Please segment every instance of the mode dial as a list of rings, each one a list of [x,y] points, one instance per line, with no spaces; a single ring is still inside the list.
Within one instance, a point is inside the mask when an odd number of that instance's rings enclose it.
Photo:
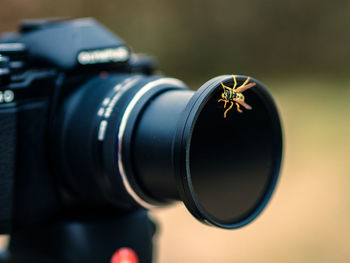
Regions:
[[[10,81],[10,76],[9,61],[8,57],[2,56],[0,54],[0,86],[2,86],[7,85]]]
[[[8,64],[11,71],[11,73],[17,73],[20,71],[24,68],[27,54],[27,50],[25,45],[21,43],[1,43],[0,46],[0,54],[1,56],[5,56],[9,59]]]

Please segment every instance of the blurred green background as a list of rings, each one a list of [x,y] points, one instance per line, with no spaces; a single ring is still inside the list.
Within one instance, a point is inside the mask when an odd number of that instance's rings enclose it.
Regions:
[[[28,0],[2,0],[0,31],[16,30],[18,20],[26,18],[37,18],[58,16],[71,17],[94,17],[118,34],[137,52],[149,53],[157,58],[159,67],[164,74],[182,79],[192,87],[197,88],[208,79],[219,74],[238,74],[251,75],[263,82],[270,89],[279,107],[284,124],[285,142],[284,164],[281,179],[274,197],[264,213],[250,225],[238,230],[228,231],[211,228],[198,223],[181,204],[152,212],[152,217],[159,222],[159,231],[156,238],[155,259],[159,262],[350,262],[350,193],[350,159],[350,107],[348,102],[350,95],[350,1],[344,0],[335,1],[273,0],[260,1],[256,0],[234,1],[225,0],[129,1],[103,1],[81,0],[68,1]]]
[[[270,0],[265,1],[253,0],[240,1],[224,0],[213,1],[207,0],[193,0],[161,1],[157,0],[141,1],[119,0],[97,1],[90,0],[58,1],[36,0],[2,0],[0,31],[16,29],[18,21],[25,18],[37,18],[57,16],[71,17],[92,16],[117,33],[133,47],[134,51],[154,54],[158,59],[160,68],[167,74],[192,82],[201,82],[215,75],[225,73],[248,73],[257,77],[268,76],[273,78],[295,74],[345,76],[349,73],[349,55],[350,32],[349,28],[350,10],[350,2],[346,0],[328,1],[315,1],[293,0],[284,1]]]

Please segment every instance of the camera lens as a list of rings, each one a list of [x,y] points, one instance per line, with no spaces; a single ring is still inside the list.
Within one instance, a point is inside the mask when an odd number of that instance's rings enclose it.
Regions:
[[[240,108],[232,99],[224,103],[220,102],[223,91],[222,84],[230,88],[234,85],[232,76],[224,75],[210,80],[197,91],[191,90],[179,80],[162,77],[150,77],[139,75],[111,75],[95,78],[80,88],[66,100],[55,123],[55,140],[58,151],[57,162],[58,170],[68,192],[85,203],[99,205],[111,204],[119,208],[130,209],[137,207],[151,208],[182,200],[191,213],[202,222],[224,228],[237,228],[250,222],[262,211],[274,190],[279,173],[282,153],[282,140],[281,125],[276,107],[270,95],[260,82],[252,79],[256,86],[244,91],[245,100],[252,106],[251,110]],[[236,76],[237,84],[242,85],[248,78],[244,76]]]

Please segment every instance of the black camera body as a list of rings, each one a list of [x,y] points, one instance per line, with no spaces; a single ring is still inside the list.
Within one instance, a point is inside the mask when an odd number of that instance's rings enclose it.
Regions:
[[[129,74],[134,73],[141,73],[150,74],[153,69],[152,60],[130,60],[131,54],[129,50],[121,40],[92,19],[81,19],[73,21],[47,20],[23,22],[19,33],[4,35],[0,47],[1,61],[0,130],[0,172],[1,178],[0,189],[0,233],[9,233],[12,227],[20,227],[48,221],[53,215],[57,216],[70,203],[74,206],[76,200],[64,199],[55,178],[55,169],[51,167],[53,157],[48,154],[50,127],[59,106],[65,98],[87,80],[105,71]],[[68,204],[64,204],[63,198]]]
[[[252,221],[264,208],[273,193],[279,174],[282,155],[282,136],[280,119],[271,95],[261,83],[250,77],[235,75],[224,75],[210,79],[196,93],[179,80],[154,74],[154,63],[150,57],[133,53],[123,41],[91,18],[70,20],[50,19],[22,22],[19,32],[3,34],[0,46],[0,233],[10,233],[12,250],[19,260],[25,259],[37,262],[43,242],[51,245],[45,262],[83,262],[96,262],[110,258],[111,251],[124,244],[135,249],[143,263],[151,260],[154,226],[147,216],[147,210],[181,200],[196,218],[206,224],[229,229],[240,227]],[[93,254],[72,258],[64,251],[79,250],[76,239],[95,250]],[[60,236],[59,241],[52,242],[51,235]],[[32,235],[37,235],[40,241],[34,242]],[[237,90],[244,90],[244,96]],[[110,235],[111,228],[115,236]],[[83,231],[85,239],[81,239]]]

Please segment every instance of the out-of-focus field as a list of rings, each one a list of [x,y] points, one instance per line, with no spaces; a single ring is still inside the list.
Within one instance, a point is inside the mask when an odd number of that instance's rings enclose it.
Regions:
[[[157,262],[163,263],[180,262],[314,262],[350,262],[350,192],[350,80],[296,79],[277,81],[261,80],[269,87],[277,101],[284,124],[284,133],[285,147],[282,174],[275,195],[265,211],[251,224],[241,229],[228,231],[217,229],[200,224],[189,214],[182,204],[153,212],[152,216],[159,222],[156,253]]]

